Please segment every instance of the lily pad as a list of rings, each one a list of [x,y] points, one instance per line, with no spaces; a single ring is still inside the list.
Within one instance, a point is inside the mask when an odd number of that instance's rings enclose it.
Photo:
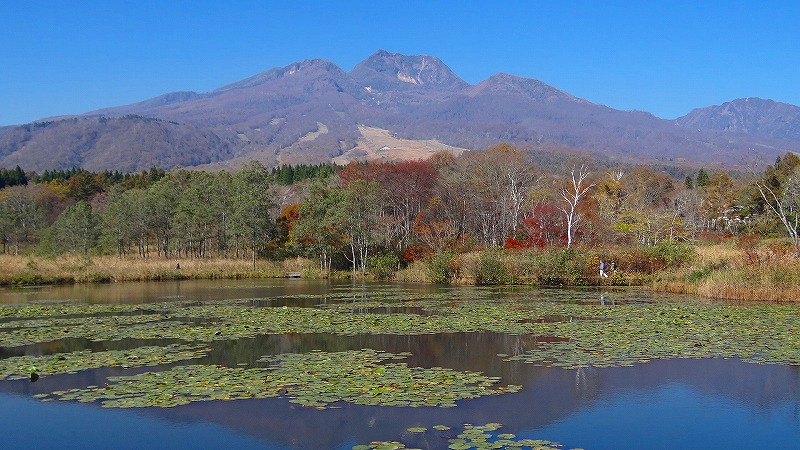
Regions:
[[[510,386],[502,389],[494,386],[498,381],[475,372],[465,372],[439,368],[411,368],[403,363],[385,361],[401,359],[406,356],[366,349],[358,351],[327,353],[283,354],[260,359],[270,364],[269,368],[233,368],[210,365],[179,366],[163,372],[148,372],[134,376],[111,377],[107,386],[55,392],[44,398],[85,402],[100,401],[104,407],[172,407],[196,401],[245,399],[284,396],[303,406],[325,408],[339,402],[389,406],[455,406],[455,401],[490,395],[497,395],[517,390],[519,386]],[[374,371],[379,365],[386,370],[378,377]]]
[[[207,355],[210,350],[207,346],[177,345],[169,345],[164,347],[154,346],[136,348],[129,350],[120,350],[93,352],[87,350],[42,356],[22,356],[0,359],[0,379],[22,379],[29,378],[34,371],[39,377],[48,375],[68,373],[103,367],[120,367],[127,368],[166,364],[203,357]]]

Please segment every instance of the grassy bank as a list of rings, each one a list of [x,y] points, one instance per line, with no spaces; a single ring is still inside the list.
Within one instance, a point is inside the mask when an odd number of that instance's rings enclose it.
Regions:
[[[780,243],[753,244],[728,242],[723,244],[694,246],[675,244],[641,247],[614,247],[599,249],[568,249],[558,248],[515,250],[489,250],[460,254],[441,252],[429,258],[412,262],[403,269],[382,277],[397,281],[469,285],[595,286],[646,286],[658,291],[689,294],[703,297],[753,301],[800,302],[800,260],[793,248]],[[65,284],[69,283],[206,279],[279,278],[290,272],[299,272],[304,278],[350,278],[352,271],[322,272],[314,260],[297,258],[280,261],[259,260],[255,271],[250,260],[228,259],[184,259],[95,257],[63,256],[53,259],[30,256],[0,255],[0,285]],[[609,278],[599,278],[598,269],[601,258],[608,263],[615,261],[617,270],[609,272]]]
[[[697,247],[698,256],[691,264],[674,271],[664,271],[655,275],[652,285],[655,290],[669,292],[693,294],[705,297],[751,301],[800,302],[800,259],[792,247],[781,243],[768,243],[756,245],[730,243]]]
[[[63,255],[53,259],[30,256],[0,255],[0,285],[65,284],[95,282],[147,281],[187,279],[222,279],[269,278],[285,277],[288,272],[299,272],[305,277],[323,277],[314,261],[301,258],[273,261],[259,260],[254,271],[251,260],[227,259],[175,259],[153,258],[148,259],[134,258],[119,258],[115,256],[100,256],[86,257]]]
[[[687,264],[696,256],[691,246],[681,245],[663,245],[652,247],[616,247],[600,249],[570,249],[558,248],[514,250],[489,250],[460,254],[444,252],[436,254],[424,261],[417,261],[395,275],[397,280],[411,281],[473,285],[501,285],[508,284],[546,286],[643,285],[649,284],[653,273]],[[613,260],[618,270],[607,269],[609,278],[599,278],[599,264],[602,259],[609,265]]]

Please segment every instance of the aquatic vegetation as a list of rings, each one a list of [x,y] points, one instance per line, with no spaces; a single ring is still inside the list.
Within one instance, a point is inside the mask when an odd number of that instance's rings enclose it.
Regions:
[[[153,346],[141,347],[128,350],[116,350],[93,352],[87,350],[42,356],[19,356],[0,359],[0,379],[22,379],[29,378],[34,371],[38,378],[42,376],[67,373],[72,373],[83,370],[105,367],[117,367],[128,368],[167,364],[206,356],[210,349],[204,346],[180,345],[169,345],[167,346]]]
[[[537,364],[569,367],[626,365],[658,358],[690,358],[735,357],[751,362],[793,365],[800,365],[800,311],[795,305],[765,305],[743,306],[665,303],[607,305],[530,301],[521,296],[509,299],[498,299],[494,290],[474,289],[467,294],[451,292],[414,297],[407,293],[384,292],[384,301],[369,297],[363,300],[326,303],[316,307],[255,307],[244,301],[186,302],[139,305],[113,313],[105,311],[91,320],[85,320],[98,309],[93,305],[56,306],[70,317],[35,317],[32,309],[21,309],[13,316],[25,319],[0,322],[0,345],[10,347],[69,338],[84,338],[96,341],[114,341],[124,339],[168,339],[189,342],[205,342],[255,337],[261,335],[292,333],[324,333],[340,335],[380,334],[409,335],[473,332],[488,332],[531,335],[554,338],[522,353],[503,357]]]
[[[135,311],[143,309],[138,305],[114,304],[55,304],[50,303],[46,304],[1,305],[0,306],[0,318],[23,318],[38,317],[36,318],[76,315],[94,315],[104,313],[115,313]]]
[[[572,368],[588,366],[602,367],[621,366],[647,362],[653,359],[694,358],[739,358],[747,362],[765,364],[800,365],[800,312],[797,308],[776,305],[747,307],[733,306],[652,305],[641,307],[623,305],[608,309],[596,308],[595,316],[603,317],[604,321],[575,321],[550,324],[554,335],[569,339],[561,342],[542,342],[526,353],[505,358],[542,365]]]
[[[405,358],[408,354],[395,354],[365,349],[364,350],[329,353],[316,351],[303,354],[291,353],[264,357],[260,361],[270,365],[266,368],[232,368],[215,365],[199,365],[179,366],[163,372],[151,372],[130,376],[110,377],[106,386],[55,392],[41,397],[45,399],[76,400],[82,402],[100,401],[104,407],[171,407],[198,401],[247,399],[252,398],[287,397],[292,402],[308,407],[327,408],[339,402],[367,405],[420,407],[424,406],[453,407],[456,401],[519,391],[519,386],[496,386],[500,380],[477,373],[440,368],[409,367],[404,363],[386,362]]]
[[[560,450],[564,447],[561,444],[545,440],[519,439],[513,434],[505,433],[496,433],[503,425],[498,423],[490,423],[482,425],[463,424],[463,431],[454,438],[448,440],[448,448],[455,450],[477,449],[482,450],[496,449],[529,448],[537,450]],[[407,449],[406,444],[396,441],[379,441],[364,445],[359,445],[352,447],[353,450],[392,449]],[[435,432],[423,427],[408,428],[407,432],[418,434],[440,432],[450,430],[447,426],[438,425],[432,427]]]

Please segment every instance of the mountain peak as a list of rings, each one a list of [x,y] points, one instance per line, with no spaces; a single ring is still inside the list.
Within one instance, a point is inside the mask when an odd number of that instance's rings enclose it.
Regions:
[[[308,73],[317,76],[321,74],[328,74],[335,77],[345,76],[345,72],[334,63],[324,59],[317,58],[296,62],[286,66],[278,68],[274,68],[216,89],[213,93],[218,93],[235,89],[255,86],[266,82],[293,75],[297,73]]]
[[[800,140],[800,107],[793,105],[755,97],[737,99],[718,105],[694,109],[686,115],[675,120],[679,125],[695,129],[710,129],[752,134],[756,136],[787,140]]]
[[[364,86],[374,90],[382,91],[437,88],[435,89],[456,90],[462,89],[469,86],[437,57],[428,55],[408,56],[383,50],[379,50],[355,66],[353,70],[349,73],[351,77]]]
[[[529,78],[525,78],[501,72],[493,75],[487,79],[473,86],[470,90],[470,95],[474,96],[487,94],[502,95],[523,95],[539,101],[570,100],[575,101],[579,99],[567,93],[538,80]]]

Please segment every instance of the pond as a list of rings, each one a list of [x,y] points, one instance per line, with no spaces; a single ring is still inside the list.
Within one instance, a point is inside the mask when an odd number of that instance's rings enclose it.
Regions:
[[[729,304],[630,290],[446,287],[424,285],[291,279],[153,282],[0,289],[0,419],[5,426],[4,448],[191,448],[346,449],[354,448],[588,448],[792,448],[800,441],[800,305]]]

